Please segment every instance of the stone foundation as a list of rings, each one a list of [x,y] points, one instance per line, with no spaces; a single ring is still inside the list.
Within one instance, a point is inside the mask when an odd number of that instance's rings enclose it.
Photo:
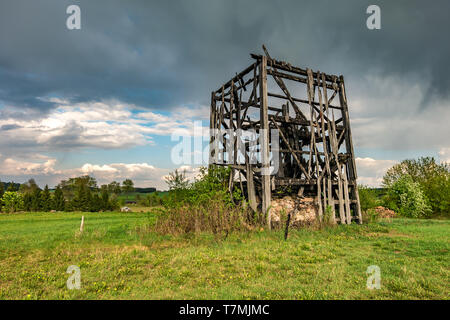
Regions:
[[[305,198],[294,196],[287,196],[277,199],[272,199],[270,212],[273,226],[278,226],[282,224],[284,225],[286,221],[287,214],[291,213],[291,219],[290,226],[299,226],[312,224],[316,221],[318,213],[317,205],[315,199],[311,198]]]

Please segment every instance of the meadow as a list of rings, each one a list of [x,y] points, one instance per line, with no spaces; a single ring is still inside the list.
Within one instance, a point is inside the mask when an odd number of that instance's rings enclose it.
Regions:
[[[282,231],[259,231],[231,234],[225,240],[208,234],[176,236],[159,235],[151,230],[158,213],[20,213],[0,215],[0,299],[449,299],[449,238],[450,222],[446,220],[425,220],[401,218],[364,225],[337,226],[319,230],[291,230],[288,240],[284,241]],[[367,268],[371,265],[378,265],[381,270],[381,290],[366,289]],[[71,264],[81,268],[81,289],[69,290],[65,284],[69,276],[66,271]],[[82,235],[79,230],[81,215],[85,215],[85,228]]]

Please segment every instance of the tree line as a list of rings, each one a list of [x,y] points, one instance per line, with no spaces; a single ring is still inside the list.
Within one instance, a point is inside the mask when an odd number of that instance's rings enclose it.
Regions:
[[[5,212],[28,211],[83,211],[87,212],[110,211],[118,209],[119,207],[118,195],[122,193],[129,193],[134,191],[134,182],[130,179],[125,179],[121,184],[115,181],[98,187],[96,179],[87,175],[60,181],[54,191],[50,191],[48,184],[42,189],[38,186],[34,179],[29,179],[26,183],[20,184],[18,188],[16,183],[9,183],[5,192],[4,183],[0,182],[0,209]]]

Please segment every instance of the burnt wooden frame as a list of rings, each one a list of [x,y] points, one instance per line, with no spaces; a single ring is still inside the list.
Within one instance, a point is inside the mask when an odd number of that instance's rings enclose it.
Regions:
[[[231,166],[230,183],[230,191],[238,183],[253,210],[260,210],[267,215],[267,226],[271,225],[270,205],[272,196],[294,193],[317,198],[318,216],[322,220],[326,212],[331,213],[332,222],[349,224],[353,221],[362,223],[361,212],[357,187],[357,176],[344,80],[343,76],[328,75],[319,71],[314,72],[310,69],[303,69],[282,61],[272,59],[264,47],[265,55],[250,54],[254,60],[252,64],[212,93],[211,98],[210,129],[219,129],[221,137],[211,135],[211,143],[218,145],[218,149],[211,148],[210,163]],[[265,151],[260,156],[260,163],[254,164],[249,161],[252,156],[248,141],[240,142],[244,147],[244,155],[239,158],[237,152],[227,153],[227,145],[237,147],[238,142],[235,136],[227,135],[223,129],[244,130],[277,129],[279,133],[279,150],[275,150],[267,130],[263,131],[265,135],[255,149]],[[279,159],[279,171],[274,175],[261,174],[269,165],[269,156],[272,151],[278,151]]]

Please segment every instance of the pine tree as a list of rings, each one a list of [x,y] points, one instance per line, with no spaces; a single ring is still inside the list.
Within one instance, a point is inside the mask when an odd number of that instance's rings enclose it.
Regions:
[[[3,182],[0,181],[0,198],[3,196],[4,192],[4,186]]]
[[[24,206],[24,210],[27,211],[31,211],[32,205],[32,195],[29,193],[25,193],[23,197]]]
[[[85,196],[83,202],[83,211],[90,212],[88,211],[92,211],[92,196],[90,188],[86,186],[85,189]]]
[[[65,209],[65,201],[63,192],[59,185],[58,185],[54,193],[53,202],[53,209],[57,211],[64,211]]]
[[[101,196],[101,210],[105,211],[110,210],[109,195],[108,190],[103,188],[102,187]]]
[[[71,202],[71,207],[74,209],[72,210],[81,211],[83,210],[83,203],[85,195],[84,194],[84,187],[83,185],[79,185],[76,189],[75,194]]]
[[[37,190],[36,188],[32,194],[31,207],[32,212],[33,211],[40,211],[41,209],[41,190],[38,188]]]
[[[41,191],[41,210],[45,212],[46,212],[50,211],[51,207],[51,196],[49,190],[48,185],[46,185],[43,191],[42,193]]]
[[[18,190],[16,189],[14,181],[13,180],[10,184],[9,182],[9,185],[6,191],[15,192]]]
[[[0,212],[2,208],[2,199],[4,192],[4,186],[3,182],[0,181]]]
[[[96,192],[92,197],[91,207],[91,211],[93,212],[97,212],[101,210],[102,208],[102,202],[98,194]]]

